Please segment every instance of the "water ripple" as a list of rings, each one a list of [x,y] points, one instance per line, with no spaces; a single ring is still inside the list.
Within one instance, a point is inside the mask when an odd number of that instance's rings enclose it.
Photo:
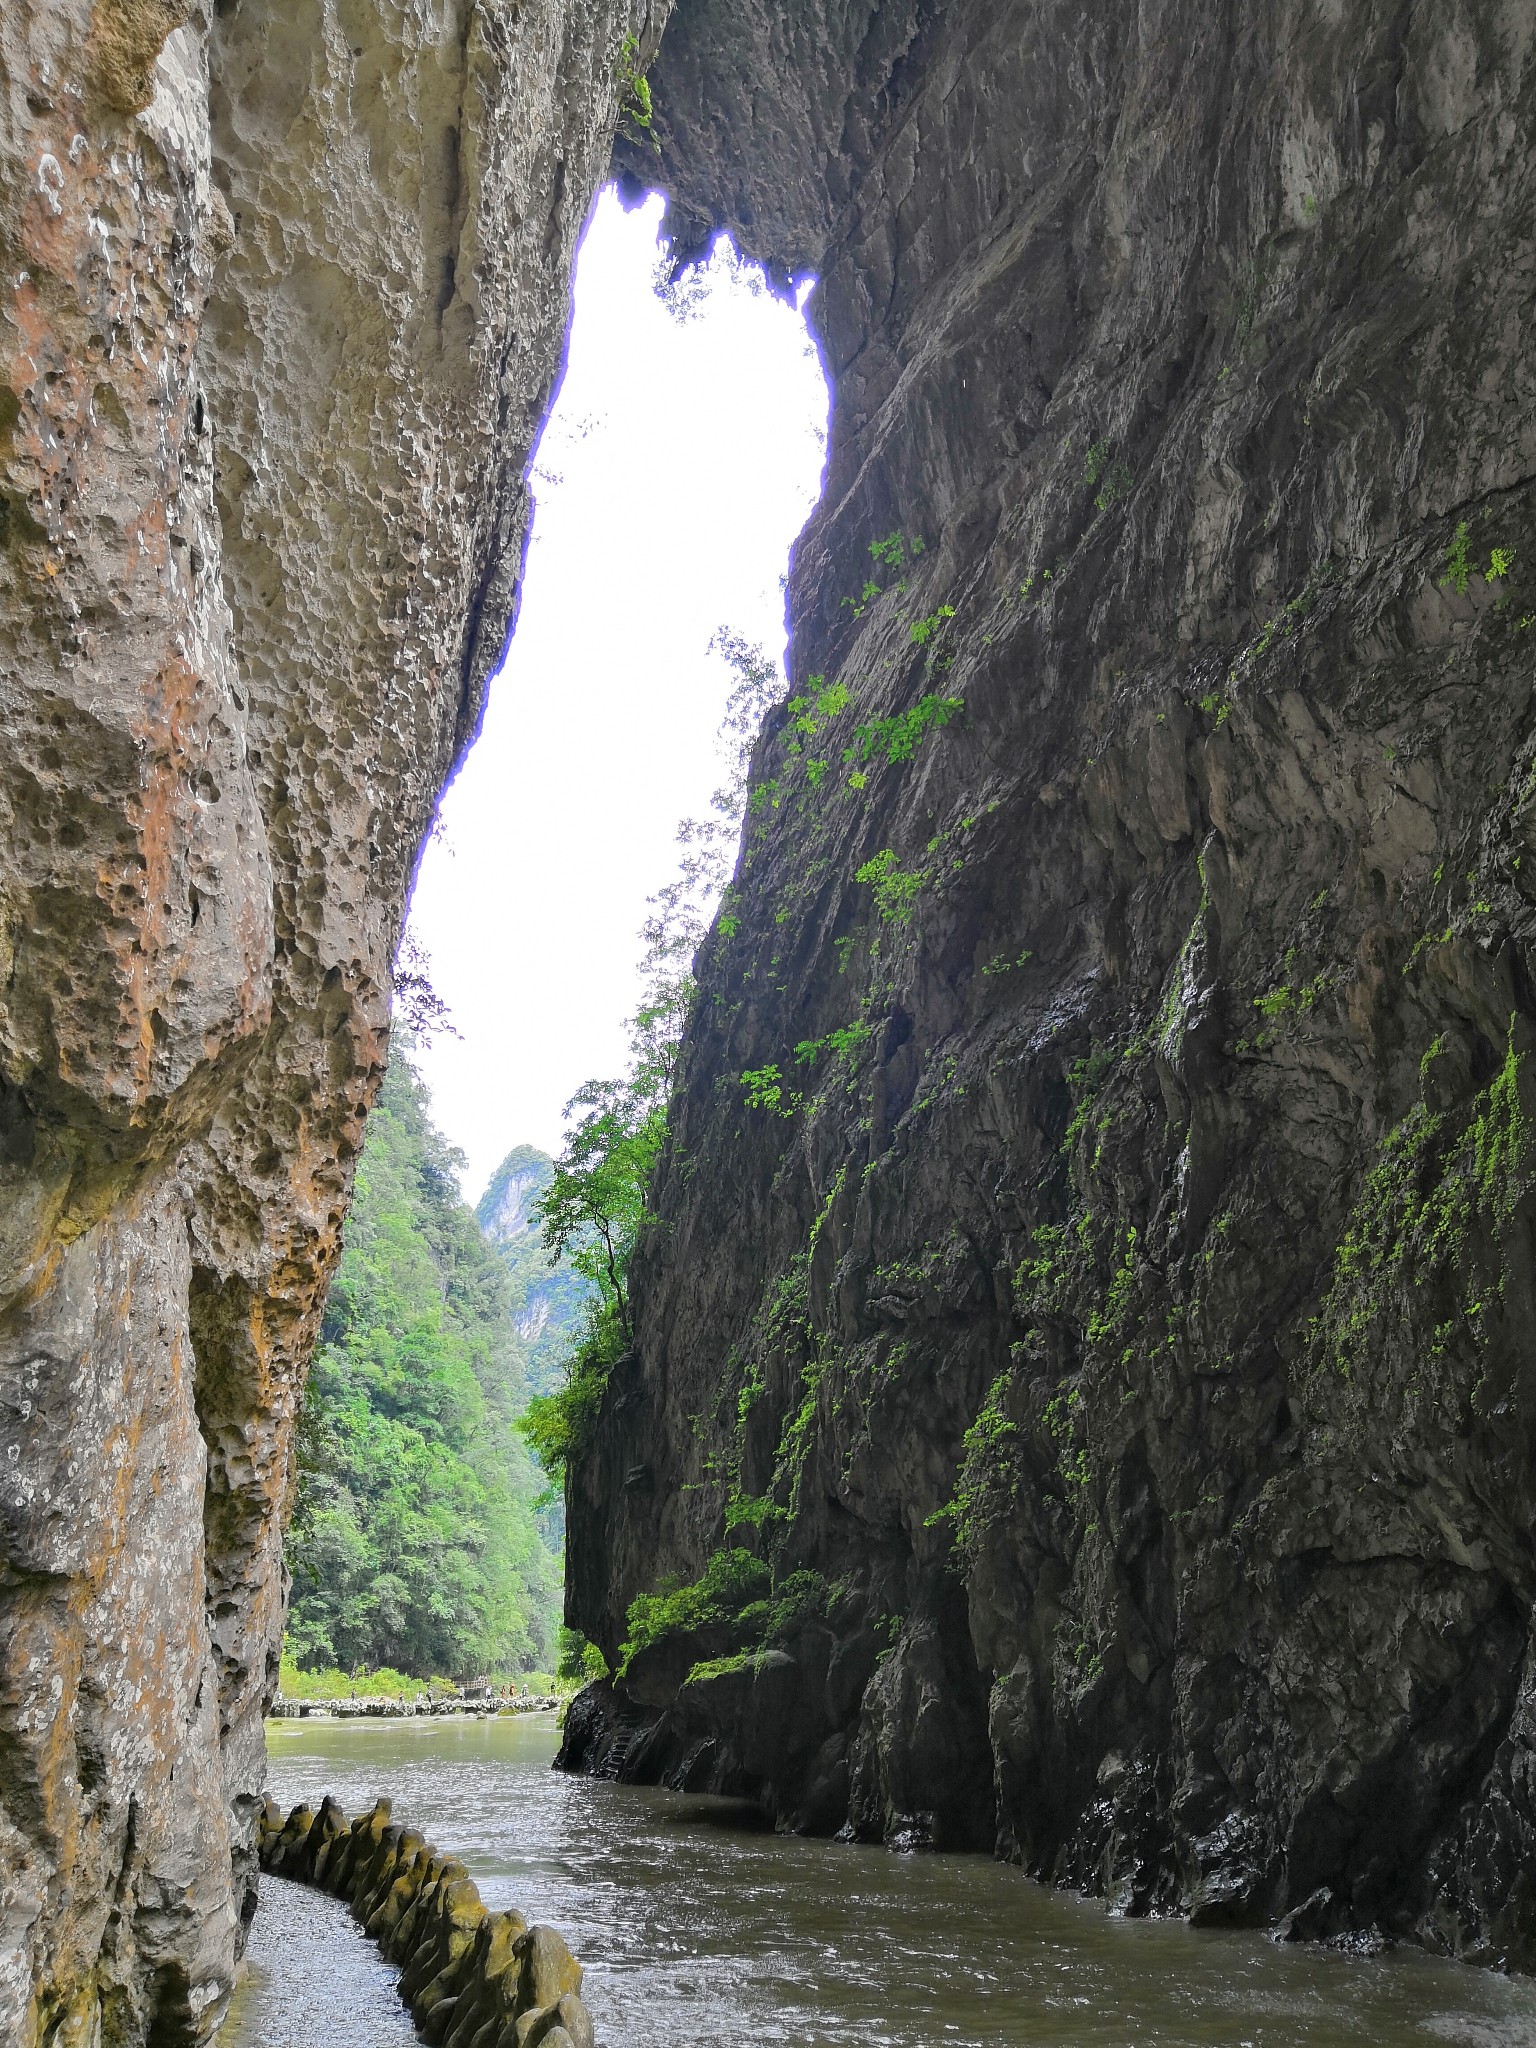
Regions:
[[[551,1720],[530,1717],[482,1722],[273,1723],[268,1730],[272,1791],[283,1806],[330,1791],[353,1813],[388,1794],[396,1814],[466,1861],[489,1907],[510,1906],[559,1928],[587,1968],[586,1994],[605,2048],[675,2048],[678,2041],[774,2048],[927,2048],[934,2040],[981,2048],[1504,2048],[1536,2048],[1536,1985],[1434,1961],[1411,1951],[1366,1960],[1274,1945],[1261,1936],[1195,1931],[1179,1923],[1113,1920],[1097,1905],[1050,1892],[984,1857],[895,1857],[881,1850],[782,1837],[745,1827],[740,1806],[556,1776],[548,1767],[556,1738]],[[297,2032],[283,2005],[248,1991],[219,2048],[394,2048],[404,2013],[384,1989],[391,1975],[349,1926],[318,1957],[291,1943],[286,1890],[266,1881],[252,1951],[261,1972],[282,1949],[285,1992],[312,1967],[351,2020]]]

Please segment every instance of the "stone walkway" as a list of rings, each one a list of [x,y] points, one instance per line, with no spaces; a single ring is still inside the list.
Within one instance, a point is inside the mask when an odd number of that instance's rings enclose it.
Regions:
[[[243,1974],[228,2016],[217,2038],[217,2048],[418,2048],[415,2030],[395,1991],[397,1973],[365,1937],[343,1902],[282,1878],[264,1875]]]

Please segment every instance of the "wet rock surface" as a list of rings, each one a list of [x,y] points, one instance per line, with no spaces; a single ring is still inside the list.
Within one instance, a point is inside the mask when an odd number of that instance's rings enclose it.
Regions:
[[[20,0],[0,33],[0,1332],[0,2037],[16,2044],[203,2040],[218,2022],[253,1899],[264,1707],[276,1684],[293,1426],[367,1110],[384,1070],[391,958],[409,874],[440,783],[472,733],[515,606],[527,505],[523,470],[563,343],[574,242],[609,153],[624,37],[653,42],[663,10],[596,0],[464,8]]]
[[[683,0],[652,72],[659,147],[623,145],[631,174],[669,187],[679,254],[723,224],[773,269],[819,271],[809,309],[836,389],[826,492],[791,569],[795,713],[764,735],[735,892],[704,951],[658,1225],[635,1262],[637,1336],[568,1487],[569,1617],[618,1662],[630,1601],[737,1543],[820,1580],[821,1600],[772,1636],[674,1643],[572,1709],[567,1765],[755,1797],[783,1825],[997,1850],[1117,1905],[1349,1940],[1382,1928],[1479,1960],[1536,1965],[1533,1679],[1533,1024],[1536,363],[1529,340],[1536,51],[1529,8],[1488,0],[1328,11],[924,4],[776,10]],[[964,706],[927,730],[888,726],[928,698]]]

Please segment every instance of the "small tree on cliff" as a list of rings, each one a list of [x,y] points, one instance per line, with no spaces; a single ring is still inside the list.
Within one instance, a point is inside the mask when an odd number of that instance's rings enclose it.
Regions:
[[[650,1175],[665,1135],[670,1062],[663,1072],[587,1084],[568,1105],[567,1115],[581,1111],[556,1167],[554,1181],[540,1204],[546,1242],[553,1257],[562,1256],[593,1285],[579,1332],[563,1366],[561,1383],[552,1394],[534,1397],[518,1425],[549,1477],[556,1481],[589,1432],[610,1370],[632,1338],[628,1283],[629,1264],[643,1219]]]
[[[539,1204],[546,1242],[554,1258],[565,1256],[595,1289],[555,1393],[532,1400],[519,1426],[551,1480],[558,1482],[568,1461],[579,1453],[593,1425],[609,1373],[633,1338],[628,1278],[630,1262],[645,1215],[651,1176],[665,1140],[671,1094],[686,1018],[694,993],[693,962],[730,875],[744,810],[750,758],[764,715],[784,686],[779,664],[740,637],[722,629],[711,643],[736,675],[722,727],[729,772],[725,784],[713,794],[709,818],[685,820],[677,832],[682,855],[678,877],[651,900],[652,914],[642,930],[645,999],[630,1023],[630,1064],[623,1078],[585,1083],[565,1109],[572,1125],[551,1186]]]

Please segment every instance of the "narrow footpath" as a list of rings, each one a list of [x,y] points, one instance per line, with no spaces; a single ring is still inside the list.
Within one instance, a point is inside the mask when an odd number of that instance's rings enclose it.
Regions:
[[[253,1926],[244,1970],[229,2015],[218,2037],[217,2048],[420,2048],[411,2018],[396,1994],[397,1973],[355,1923],[345,1901],[269,1874],[261,1879],[259,1908]]]

